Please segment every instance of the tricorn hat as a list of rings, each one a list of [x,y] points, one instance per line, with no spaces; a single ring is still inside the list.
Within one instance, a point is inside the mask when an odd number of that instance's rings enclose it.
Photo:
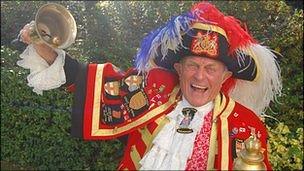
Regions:
[[[245,29],[241,27],[240,22],[232,16],[226,16],[222,13],[212,4],[205,2],[201,2],[194,5],[189,12],[173,18],[163,26],[149,33],[142,41],[141,47],[136,56],[136,67],[141,72],[146,72],[154,67],[162,67],[170,70],[174,70],[173,65],[178,62],[183,58],[187,56],[198,56],[210,58],[218,60],[224,63],[234,75],[224,83],[222,87],[222,92],[228,94],[236,100],[260,114],[269,106],[270,101],[274,99],[277,94],[281,94],[281,86],[280,70],[276,61],[276,57],[274,53],[266,47],[259,44]]]

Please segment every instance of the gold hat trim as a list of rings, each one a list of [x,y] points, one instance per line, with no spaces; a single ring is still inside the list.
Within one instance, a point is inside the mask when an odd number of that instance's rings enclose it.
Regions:
[[[217,26],[209,24],[199,23],[194,23],[192,26],[192,28],[210,31],[216,32],[220,34],[226,38],[228,40],[225,30],[224,30],[221,28]]]

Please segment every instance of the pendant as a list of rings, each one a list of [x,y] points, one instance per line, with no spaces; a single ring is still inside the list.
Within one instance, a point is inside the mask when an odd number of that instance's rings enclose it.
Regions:
[[[184,117],[179,125],[178,129],[177,127],[177,132],[180,133],[184,134],[188,134],[193,132],[193,129],[191,128],[189,128],[190,123],[192,120],[194,116],[194,115],[197,111],[196,109],[192,108],[183,108],[182,111]]]

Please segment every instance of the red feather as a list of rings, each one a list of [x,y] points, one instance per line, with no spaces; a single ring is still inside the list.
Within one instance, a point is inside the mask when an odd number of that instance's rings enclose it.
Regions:
[[[238,48],[247,46],[252,43],[256,43],[257,41],[252,38],[246,30],[242,28],[240,24],[241,22],[233,17],[231,16],[226,16],[222,13],[213,5],[207,2],[201,2],[194,5],[191,10],[198,19],[198,22],[206,23],[218,26],[225,30],[228,39],[229,45],[229,55],[234,54],[235,50]]]

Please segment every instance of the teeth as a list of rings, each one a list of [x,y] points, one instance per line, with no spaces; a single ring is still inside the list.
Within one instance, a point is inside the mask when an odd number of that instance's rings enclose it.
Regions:
[[[195,88],[206,90],[208,88],[206,87],[193,84],[191,85]]]

